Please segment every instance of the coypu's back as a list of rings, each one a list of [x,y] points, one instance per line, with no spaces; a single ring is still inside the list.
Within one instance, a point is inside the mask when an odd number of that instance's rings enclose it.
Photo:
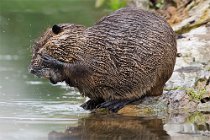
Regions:
[[[174,32],[165,20],[161,17],[153,13],[133,8],[123,8],[102,19],[93,26],[85,30],[85,35],[88,39],[88,48],[85,53],[90,54],[96,62],[91,65],[97,73],[102,73],[106,72],[106,76],[102,76],[99,81],[105,88],[102,94],[108,99],[125,99],[138,98],[145,94],[159,95],[162,94],[163,87],[166,81],[168,80],[172,73],[174,68],[176,56],[176,40]],[[113,92],[108,92],[109,89]]]
[[[78,88],[82,95],[89,97],[91,100],[82,105],[85,109],[93,109],[99,106],[114,109],[118,109],[130,102],[139,99],[144,95],[158,95],[162,94],[164,85],[171,75],[175,64],[176,56],[176,40],[174,32],[165,20],[161,17],[153,13],[133,8],[123,8],[102,19],[93,26],[85,29],[83,26],[69,24],[64,24],[53,26],[52,31],[48,30],[44,35],[44,41],[42,40],[38,41],[38,46],[33,56],[31,67],[31,72],[48,78],[54,83],[64,81],[70,85]],[[37,63],[35,68],[35,62]]]

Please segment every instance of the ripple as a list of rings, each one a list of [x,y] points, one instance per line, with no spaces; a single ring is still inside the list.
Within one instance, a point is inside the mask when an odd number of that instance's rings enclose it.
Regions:
[[[80,106],[80,104],[75,102],[76,101],[5,101],[0,101],[0,108],[7,108],[7,110],[0,110],[0,119],[3,118],[47,118],[45,119],[49,118],[53,119],[57,118],[67,118],[71,117],[76,118],[81,115],[82,116],[89,113],[88,111],[83,110]]]
[[[18,55],[0,55],[0,60],[9,61],[14,60],[18,60],[19,59]]]
[[[33,85],[40,85],[44,83],[41,81],[26,81],[26,84]]]
[[[0,117],[0,122],[6,120],[21,121],[33,121],[35,124],[38,120],[38,122],[45,122],[50,121],[51,124],[52,122],[53,121],[59,121],[59,123],[62,121],[66,121],[64,122],[69,121],[78,121],[78,119],[66,118],[27,118],[13,117]]]
[[[6,72],[11,71],[15,71],[14,68],[2,67],[0,67],[0,72]]]

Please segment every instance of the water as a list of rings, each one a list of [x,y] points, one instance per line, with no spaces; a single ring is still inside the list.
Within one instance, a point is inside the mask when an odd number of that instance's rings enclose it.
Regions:
[[[29,74],[27,68],[30,62],[31,54],[31,47],[34,41],[46,28],[58,23],[63,23],[68,22],[82,24],[87,26],[91,25],[105,13],[104,9],[94,9],[94,0],[5,0],[1,0],[0,5],[0,98],[0,140],[36,140],[87,139],[140,139],[144,140],[155,139],[194,139],[198,140],[205,139],[209,139],[204,132],[209,131],[209,115],[200,113],[178,114],[173,115],[169,114],[160,115],[156,115],[152,117],[143,117],[127,114],[127,116],[119,115],[90,114],[90,112],[83,110],[80,106],[86,99],[80,96],[78,92],[74,89],[69,87],[62,83],[57,85],[51,85],[48,81],[34,77],[33,75]],[[198,119],[202,118],[203,122]]]

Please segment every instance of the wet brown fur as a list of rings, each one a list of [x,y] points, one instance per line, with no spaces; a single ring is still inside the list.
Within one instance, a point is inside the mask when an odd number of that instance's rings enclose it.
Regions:
[[[128,99],[132,100],[141,98],[144,95],[162,95],[164,85],[171,75],[174,68],[176,57],[176,38],[172,29],[163,18],[153,13],[133,8],[123,8],[116,11],[110,15],[103,18],[92,27],[86,28],[84,26],[71,24],[60,24],[62,31],[58,34],[54,34],[49,28],[35,44],[31,65],[33,69],[39,68],[40,69],[45,67],[42,64],[41,55],[46,54],[63,63],[63,69],[49,69],[40,75],[48,78],[53,76],[58,82],[64,81],[71,86],[78,88],[82,95],[86,96],[94,100],[102,99],[106,101],[113,100],[121,100]]]

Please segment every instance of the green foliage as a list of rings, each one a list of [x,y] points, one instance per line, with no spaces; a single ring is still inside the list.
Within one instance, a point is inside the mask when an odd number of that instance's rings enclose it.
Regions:
[[[205,87],[204,89],[197,89],[197,90],[193,88],[180,87],[179,86],[169,89],[163,89],[167,91],[178,90],[182,90],[186,91],[186,93],[191,99],[192,100],[200,101],[203,97],[203,96],[206,92],[206,91]]]
[[[196,123],[201,124],[206,122],[206,118],[205,117],[202,113],[198,112],[195,112],[187,118],[187,122],[192,123]]]
[[[98,8],[104,5],[104,4],[106,0],[96,0],[95,3],[95,7]]]
[[[190,99],[197,100],[201,100],[202,99],[204,94],[206,93],[206,89],[202,89],[196,90],[191,88],[187,88],[186,91],[186,93],[192,98]]]
[[[116,10],[126,6],[126,0],[109,0],[109,8],[113,10]]]
[[[183,90],[183,88],[179,86],[171,88],[166,88],[164,87],[165,92],[166,91],[179,90]]]
[[[150,8],[157,9],[159,9],[163,7],[165,3],[165,0],[158,0],[154,3],[153,4],[150,0]]]
[[[126,6],[127,4],[127,0],[96,0],[95,2],[95,6],[96,8],[100,8],[100,7],[104,6],[113,11],[114,11],[121,8]]]

